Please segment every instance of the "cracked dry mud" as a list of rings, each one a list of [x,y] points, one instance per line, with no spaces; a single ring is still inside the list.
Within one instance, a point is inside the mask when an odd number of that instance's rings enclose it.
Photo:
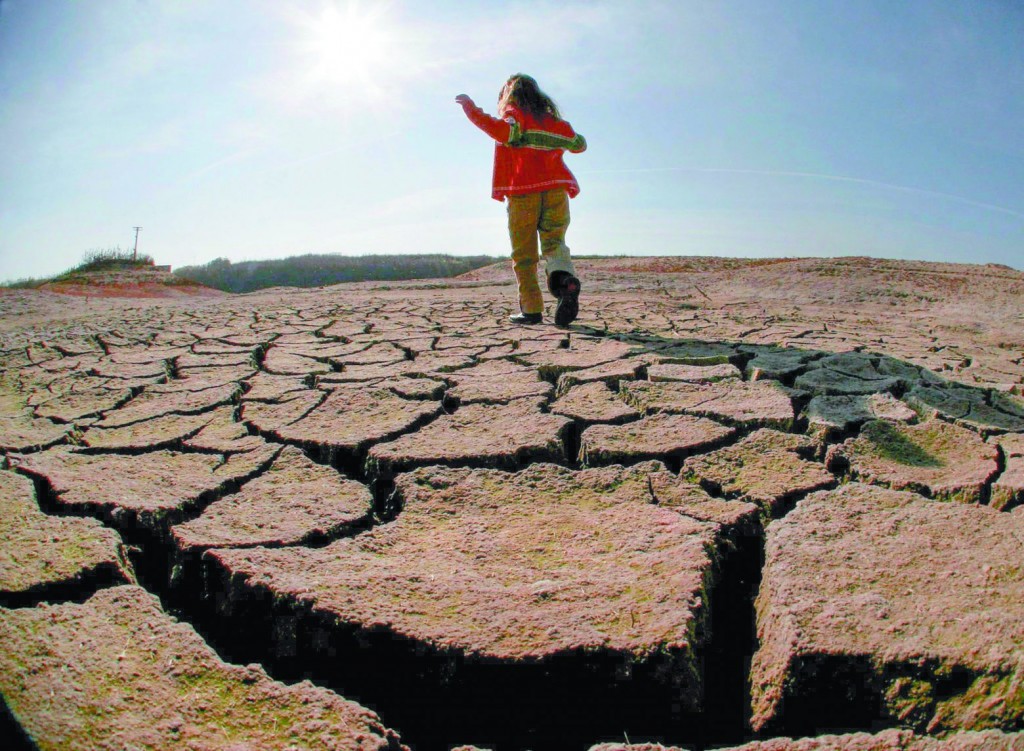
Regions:
[[[581,260],[587,290],[574,326],[510,327],[508,268],[488,268],[456,280],[388,285],[363,284],[196,299],[104,300],[17,291],[0,296],[0,688],[5,702],[0,731],[22,746],[48,748],[628,749],[738,747],[754,751],[830,749],[1024,749],[1024,275],[1011,269],[855,259],[749,261],[693,258]]]

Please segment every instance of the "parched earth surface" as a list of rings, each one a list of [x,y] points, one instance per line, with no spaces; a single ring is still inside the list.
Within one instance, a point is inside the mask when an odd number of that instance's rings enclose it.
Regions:
[[[1024,274],[1008,268],[852,259],[746,260],[676,258],[583,260],[580,318],[570,327],[508,325],[515,298],[508,267],[484,268],[458,280],[269,291],[240,296],[128,299],[8,291],[0,299],[0,732],[14,748],[365,749],[582,749],[741,748],[751,751],[1024,749]]]

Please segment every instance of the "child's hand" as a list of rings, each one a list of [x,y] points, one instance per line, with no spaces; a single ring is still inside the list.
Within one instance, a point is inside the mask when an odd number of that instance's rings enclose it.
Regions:
[[[460,94],[455,97],[455,101],[464,107],[471,106],[475,106],[473,100],[468,95],[464,94]]]

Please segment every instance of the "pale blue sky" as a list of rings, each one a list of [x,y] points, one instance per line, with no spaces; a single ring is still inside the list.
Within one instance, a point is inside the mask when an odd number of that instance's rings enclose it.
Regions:
[[[590,144],[587,153],[566,157],[581,183],[568,240],[576,254],[799,256],[865,255],[1024,266],[1024,4],[1017,0],[751,0],[571,2],[536,0],[474,2],[222,0],[2,0],[0,9],[0,280],[54,274],[76,264],[88,249],[132,246],[132,226],[142,225],[139,248],[163,264],[201,264],[220,256],[236,261],[314,252],[508,254],[503,208],[489,197],[492,144],[464,118],[453,97],[465,91],[490,112],[506,75],[520,70],[534,75]]]

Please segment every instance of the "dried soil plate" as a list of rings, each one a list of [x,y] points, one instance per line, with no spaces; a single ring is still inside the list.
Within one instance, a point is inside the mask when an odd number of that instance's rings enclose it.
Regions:
[[[99,514],[128,529],[137,525],[153,529],[191,509],[210,496],[255,474],[273,459],[279,447],[267,447],[255,451],[232,455],[226,459],[221,455],[185,453],[164,450],[138,456],[118,454],[85,454],[59,448],[23,457],[19,465],[21,469],[45,479],[53,488],[57,505],[69,511]]]
[[[780,384],[770,381],[743,382],[727,381],[705,384],[695,384],[683,382],[637,382],[622,382],[620,392],[623,399],[644,413],[663,412],[684,413],[715,418],[732,424],[755,427],[772,427],[787,430],[793,426],[794,416],[791,392]]]
[[[809,403],[804,414],[808,422],[808,432],[825,441],[847,432],[870,420],[877,419],[884,419],[896,422],[909,422],[916,419],[917,414],[908,406],[887,393],[874,393],[865,395],[836,395],[816,396]]]
[[[801,707],[830,706],[857,711],[846,697],[859,696],[867,703],[877,702],[893,721],[928,732],[1019,727],[1024,715],[1021,693],[1024,671],[1020,658],[1024,645],[1024,570],[1021,565],[1024,515],[1001,513],[991,508],[931,501],[912,494],[852,482],[833,491],[815,493],[799,503],[794,511],[768,528],[764,575],[756,606],[760,647],[752,665],[753,725],[757,730],[773,724],[814,724],[816,718],[800,717]]]
[[[725,380],[741,378],[741,372],[736,366],[728,363],[707,366],[664,363],[652,365],[648,368],[648,377],[651,382],[670,381],[682,381],[694,383],[708,383]]]
[[[388,389],[348,387],[333,390],[324,401],[295,422],[278,428],[275,434],[283,441],[319,446],[331,450],[360,451],[369,443],[388,439],[404,431],[411,429],[441,412],[441,403],[403,399]]]
[[[589,423],[620,423],[641,416],[638,411],[624,402],[603,382],[590,382],[573,388],[551,405],[551,412]]]
[[[129,582],[132,577],[125,562],[120,536],[94,519],[50,516],[39,510],[32,481],[28,478],[8,471],[0,471],[0,600],[43,592],[56,586],[88,581],[115,582]]]
[[[537,367],[541,377],[552,380],[563,373],[591,368],[606,363],[618,360],[635,351],[635,346],[614,340],[598,339],[575,335],[570,338],[568,348],[557,347],[534,353],[523,357],[524,362]]]
[[[645,417],[641,420],[620,425],[596,425],[588,428],[581,434],[580,461],[589,466],[613,463],[632,463],[647,459],[667,459],[680,460],[689,455],[721,444],[735,434],[735,429],[702,417],[663,413]]]
[[[772,347],[759,347],[752,350],[755,356],[745,364],[745,372],[749,379],[754,381],[767,379],[781,380],[802,372],[816,355],[813,351],[806,351],[798,349],[780,349]],[[746,347],[741,349],[749,351]]]
[[[570,421],[565,417],[540,412],[541,400],[522,399],[506,404],[474,404],[462,407],[452,414],[444,415],[416,432],[407,434],[391,442],[379,444],[370,449],[366,466],[371,475],[389,474],[420,465],[440,463],[492,466],[514,469],[527,460],[544,461],[565,460],[565,451],[562,435]]]
[[[578,385],[596,382],[602,382],[614,388],[623,380],[636,380],[646,365],[644,361],[637,359],[629,360],[618,360],[581,370],[570,371],[559,376],[557,384],[558,388],[557,392],[560,396],[566,394],[569,390]]]
[[[1001,446],[1004,456],[1005,468],[993,484],[990,491],[990,503],[993,507],[1005,510],[1024,503],[1024,434],[1008,434],[989,441],[994,442]]]
[[[221,546],[288,545],[311,539],[322,539],[366,521],[372,510],[373,498],[366,486],[340,476],[334,469],[314,463],[295,447],[285,447],[265,473],[245,484],[239,492],[213,502],[196,519],[173,527],[173,534],[177,545],[184,550]]]
[[[155,392],[146,391],[117,410],[106,413],[103,420],[96,425],[105,428],[114,428],[172,413],[181,414],[194,414],[209,411],[218,406],[236,401],[242,390],[237,384],[228,384],[199,391]]]
[[[713,575],[712,551],[718,527],[652,504],[648,480],[650,467],[613,467],[580,471],[540,464],[514,474],[493,470],[423,468],[395,478],[405,509],[394,522],[319,549],[297,548],[210,551],[208,558],[227,572],[239,598],[252,586],[327,615],[330,621],[366,629],[386,629],[406,639],[456,653],[505,661],[535,660],[569,651],[594,650],[624,654],[637,661],[656,654],[671,656],[678,678],[688,685],[688,702],[695,703],[700,682],[696,651],[706,638],[707,599]]]
[[[987,731],[959,733],[940,738],[917,735],[910,731],[891,729],[875,734],[861,732],[842,735],[823,735],[805,738],[776,738],[753,742],[734,747],[720,749],[720,751],[1024,751],[1024,734]],[[666,747],[659,744],[632,744],[606,743],[592,746],[589,751],[683,751],[675,747]]]
[[[71,426],[58,424],[44,418],[33,418],[29,413],[12,416],[0,415],[0,450],[19,452],[42,449],[64,441],[67,434],[72,430]]]
[[[828,466],[837,470],[846,469],[852,479],[901,490],[914,490],[935,498],[973,503],[981,502],[984,485],[998,472],[996,447],[986,443],[974,432],[939,420],[913,425],[896,424],[886,421],[877,420],[866,423],[858,436],[830,448],[826,458]]]
[[[256,435],[250,435],[244,423],[234,421],[234,407],[226,406],[217,409],[211,415],[209,421],[198,433],[183,442],[186,447],[202,450],[229,453],[250,451],[266,445],[264,439]]]
[[[156,598],[137,586],[104,589],[84,603],[0,611],[0,688],[11,712],[40,748],[190,748],[201,749],[260,748],[399,750],[398,737],[382,725],[375,713],[307,682],[289,686],[272,680],[258,666],[234,666],[221,661],[189,625],[180,623],[162,611]]]
[[[214,418],[214,412],[189,415],[169,414],[115,428],[105,428],[94,425],[85,432],[82,438],[83,443],[92,448],[111,450],[140,450],[161,448],[176,444],[197,433]]]
[[[34,412],[38,418],[50,418],[64,422],[73,422],[85,417],[96,415],[116,408],[130,399],[132,395],[130,391],[122,386],[108,388],[98,388],[90,390],[65,393],[40,403]]]
[[[507,403],[514,399],[528,397],[550,397],[554,392],[554,388],[550,383],[540,380],[535,369],[515,365],[498,361],[494,361],[453,373],[447,377],[454,385],[448,392],[449,397],[461,404],[486,403]]]
[[[683,464],[681,474],[726,495],[757,503],[768,517],[775,515],[782,504],[794,496],[834,485],[837,479],[821,464],[803,458],[816,449],[816,443],[805,437],[762,428],[736,444],[707,454],[688,458]]]

